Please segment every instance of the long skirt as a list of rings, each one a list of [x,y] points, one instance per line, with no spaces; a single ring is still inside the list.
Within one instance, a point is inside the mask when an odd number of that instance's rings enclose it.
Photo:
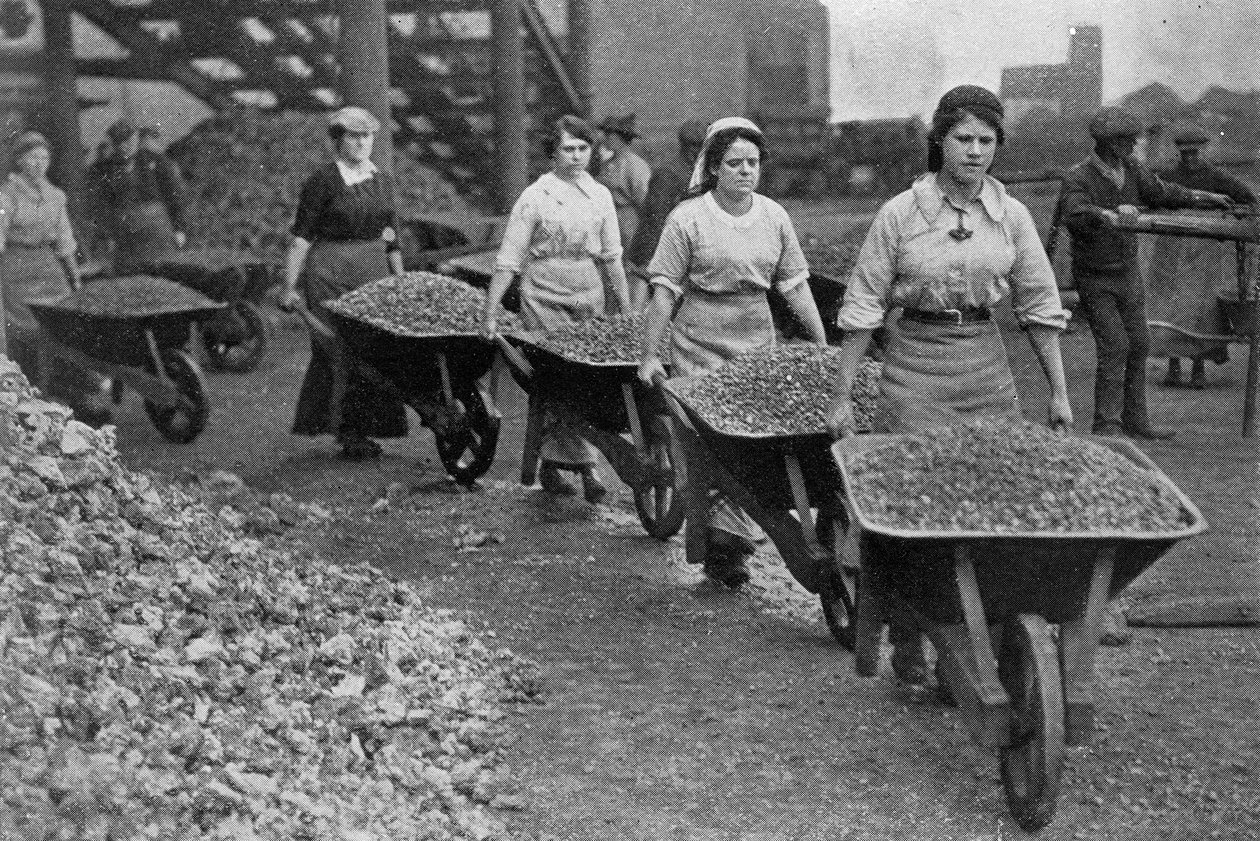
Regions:
[[[1237,291],[1237,262],[1234,244],[1206,240],[1161,236],[1140,238],[1139,262],[1148,281],[1146,308],[1151,337],[1150,355],[1158,357],[1178,357],[1209,360],[1221,365],[1228,361],[1229,328],[1217,304],[1217,294]]]
[[[159,262],[177,250],[175,231],[165,204],[155,200],[123,206],[116,211],[114,233],[115,242],[114,269],[117,275],[133,274]]]
[[[768,299],[765,292],[710,294],[688,289],[674,317],[671,333],[671,373],[675,376],[694,376],[710,373],[734,357],[751,350],[772,346],[776,340]],[[761,537],[761,531],[747,514],[724,497],[714,492],[712,498],[709,523],[712,528],[752,540]]]
[[[873,425],[875,432],[910,433],[980,415],[1020,418],[1021,410],[999,327],[994,321],[963,324],[929,324],[900,319],[889,332]]]
[[[42,370],[38,324],[26,302],[37,300],[57,300],[71,292],[62,264],[49,246],[29,247],[11,243],[0,255],[0,285],[3,289],[3,296],[8,354],[19,366],[32,384],[39,386],[46,381],[48,394],[72,402],[83,394],[98,390],[102,381],[99,375],[58,360],[52,360],[47,371]]]
[[[522,276],[520,317],[526,329],[547,331],[589,320],[604,312],[605,300],[602,275],[591,258],[550,257],[531,261]],[[576,433],[559,423],[548,412],[544,419],[544,429],[540,455],[542,459],[569,467],[579,468],[595,464],[596,449]]]
[[[404,404],[389,392],[379,388],[361,376],[351,373],[341,407],[341,421],[338,429],[331,429],[331,406],[334,371],[332,361],[312,342],[310,362],[300,391],[293,428],[293,434],[312,436],[324,434],[356,434],[376,438],[405,437],[408,431]],[[366,283],[385,277],[390,273],[383,240],[356,240],[335,242],[316,242],[309,250],[299,282],[304,292],[308,309],[323,321],[329,318],[325,303]]]

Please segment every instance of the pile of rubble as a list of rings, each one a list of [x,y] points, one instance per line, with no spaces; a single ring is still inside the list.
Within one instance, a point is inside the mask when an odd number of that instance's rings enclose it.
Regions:
[[[368,566],[342,567],[294,554],[268,533],[321,513],[279,495],[261,499],[222,474],[199,489],[165,485],[120,465],[110,426],[98,432],[75,420],[64,407],[40,399],[13,363],[0,356],[0,793],[0,839],[292,839],[501,838],[508,834],[495,812],[523,806],[503,781],[501,754],[512,735],[503,723],[505,703],[532,699],[538,688],[534,670],[505,651],[486,648],[454,615],[425,607],[411,588]]]

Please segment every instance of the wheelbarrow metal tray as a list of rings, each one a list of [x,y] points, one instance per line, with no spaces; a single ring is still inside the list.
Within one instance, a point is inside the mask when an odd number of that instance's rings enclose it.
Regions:
[[[537,392],[557,400],[579,411],[592,425],[611,432],[626,432],[630,429],[622,385],[632,384],[642,412],[650,414],[657,410],[664,412],[664,406],[654,406],[654,390],[640,388],[637,377],[637,363],[610,362],[600,363],[568,358],[544,346],[537,334],[521,330],[507,334],[508,340],[520,349],[534,371],[533,378],[521,384],[531,393]]]
[[[963,621],[953,583],[954,549],[962,543],[971,547],[984,608],[991,623],[1024,612],[1040,613],[1051,623],[1080,618],[1098,550],[1107,546],[1116,548],[1116,561],[1109,595],[1114,597],[1178,541],[1205,531],[1207,525],[1198,509],[1143,452],[1128,440],[1089,436],[1092,441],[1112,449],[1150,471],[1175,492],[1191,523],[1185,527],[1162,532],[1106,531],[1072,532],[1020,532],[917,530],[890,527],[873,521],[856,500],[854,478],[849,472],[845,457],[894,441],[897,436],[878,434],[845,438],[831,446],[850,513],[863,530],[870,560],[880,564],[892,586],[933,621],[946,625]]]
[[[495,346],[475,333],[402,334],[390,331],[365,321],[347,316],[332,310],[326,310],[338,334],[355,356],[373,367],[406,393],[434,392],[442,388],[438,354],[445,354],[448,373],[453,384],[474,382],[489,371],[496,353]]]
[[[828,451],[833,439],[825,432],[788,435],[774,434],[732,434],[715,428],[687,403],[684,394],[698,377],[680,377],[667,380],[664,387],[675,403],[683,409],[689,422],[720,464],[767,508],[775,511],[793,508],[792,490],[784,466],[784,456],[791,454],[798,458],[809,499],[816,501],[829,499],[839,491],[840,474]]]
[[[152,331],[159,349],[183,347],[189,341],[191,325],[214,316],[224,308],[223,303],[211,306],[140,315],[119,316],[90,314],[62,306],[59,301],[32,301],[29,306],[40,325],[53,339],[93,357],[115,364],[151,368],[151,355],[145,335],[146,330]]]

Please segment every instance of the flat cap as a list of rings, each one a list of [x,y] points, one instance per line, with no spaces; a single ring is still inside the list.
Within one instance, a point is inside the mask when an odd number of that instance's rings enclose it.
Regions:
[[[33,149],[40,148],[50,149],[50,143],[44,135],[36,131],[30,130],[23,132],[16,137],[12,143],[10,151],[11,158],[15,161]]]
[[[1200,125],[1193,123],[1175,125],[1172,134],[1173,142],[1179,146],[1201,146],[1206,144],[1211,140],[1208,134]]]
[[[960,85],[946,92],[941,98],[936,109],[936,114],[945,114],[961,108],[973,107],[986,109],[995,113],[999,119],[1004,117],[1004,108],[999,98],[988,89],[975,85]]]
[[[1105,106],[1098,111],[1091,120],[1089,127],[1090,135],[1096,139],[1110,139],[1122,137],[1136,137],[1142,133],[1143,127],[1137,116],[1127,109],[1117,106]]]
[[[601,122],[598,128],[606,132],[618,134],[626,140],[630,140],[639,137],[635,125],[636,115],[632,113],[626,115],[616,116],[610,116]]]
[[[136,134],[137,129],[134,123],[130,120],[126,118],[121,118],[115,122],[108,128],[106,133],[110,140],[116,143],[121,143],[129,139]]]
[[[691,119],[684,122],[678,129],[678,138],[680,143],[697,146],[702,145],[706,137],[707,127],[706,123],[700,120]]]
[[[377,133],[380,129],[380,122],[366,109],[356,106],[345,106],[332,114],[329,121],[329,127],[340,127],[349,132],[360,133]]]

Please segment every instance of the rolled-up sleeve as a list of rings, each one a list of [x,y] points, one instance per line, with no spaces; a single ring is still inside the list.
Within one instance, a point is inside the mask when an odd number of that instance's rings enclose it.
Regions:
[[[1016,254],[1009,276],[1013,311],[1020,326],[1040,325],[1062,330],[1067,326],[1068,314],[1062,306],[1052,266],[1037,233],[1034,220],[1026,207],[1018,202],[1009,202],[1007,212]]]
[[[610,192],[605,188],[598,193],[597,205],[600,213],[600,235],[601,251],[596,257],[602,261],[609,262],[620,259],[623,252],[618,221],[615,206]]]
[[[655,252],[647,268],[650,284],[663,286],[674,292],[680,298],[683,294],[683,285],[690,268],[691,243],[682,223],[679,213],[675,210],[667,219]]]
[[[528,192],[520,197],[514,204],[505,228],[503,239],[495,260],[495,271],[518,274],[522,271],[527,259],[534,228],[538,218],[537,208]]]
[[[882,326],[888,307],[889,294],[896,271],[896,261],[899,227],[896,207],[889,202],[879,211],[866,236],[851,274],[837,318],[837,326],[843,331],[872,330]]]
[[[781,247],[780,257],[776,267],[773,282],[776,289],[781,293],[786,293],[807,280],[809,276],[809,269],[807,261],[786,211],[780,208],[776,215]]]

